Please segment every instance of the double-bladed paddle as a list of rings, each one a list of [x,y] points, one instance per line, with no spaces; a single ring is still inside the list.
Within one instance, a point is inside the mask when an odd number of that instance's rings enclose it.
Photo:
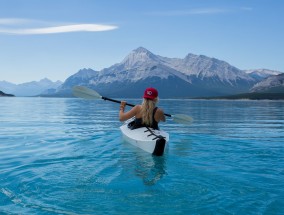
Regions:
[[[117,103],[121,103],[121,101],[117,100],[116,100],[102,96],[97,92],[89,88],[82,86],[74,86],[73,89],[73,94],[74,96],[86,99],[101,99],[111,101]],[[184,114],[177,114],[173,115],[165,113],[164,114],[164,115],[172,118],[176,122],[184,124],[188,124],[192,122],[193,121],[192,117],[189,116]],[[135,105],[127,103],[125,104],[128,106],[134,107]]]

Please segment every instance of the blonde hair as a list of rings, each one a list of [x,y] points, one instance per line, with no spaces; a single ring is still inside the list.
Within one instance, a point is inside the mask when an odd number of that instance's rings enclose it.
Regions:
[[[142,123],[143,123],[148,126],[151,126],[153,122],[153,116],[152,118],[154,109],[155,108],[158,101],[158,98],[154,99],[155,100],[146,99],[144,98],[142,103],[142,107],[141,111],[142,115]]]

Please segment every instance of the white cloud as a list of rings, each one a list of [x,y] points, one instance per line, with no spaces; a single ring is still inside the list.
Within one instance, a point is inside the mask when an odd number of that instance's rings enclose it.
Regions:
[[[14,34],[23,35],[46,34],[66,33],[75,32],[92,32],[107,31],[116,29],[119,27],[112,25],[90,24],[73,24],[52,26],[50,27],[51,24],[49,24],[45,22],[33,20],[23,19],[0,19],[0,34]],[[33,23],[33,27],[29,27],[29,25],[32,25]],[[35,24],[38,26],[34,27],[34,25]],[[44,25],[46,27],[41,27]],[[2,27],[5,26],[4,28]]]

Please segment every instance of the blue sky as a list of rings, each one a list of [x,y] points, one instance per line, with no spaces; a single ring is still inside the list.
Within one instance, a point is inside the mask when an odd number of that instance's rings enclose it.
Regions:
[[[138,47],[142,46],[154,53],[162,56],[184,58],[188,53],[204,55],[226,61],[240,69],[249,69],[266,68],[284,72],[284,1],[280,0],[165,0],[50,0],[43,1],[34,0],[0,0],[0,79],[17,84],[35,80],[39,80],[46,77],[54,81],[59,80],[63,81],[82,68],[91,68],[95,70],[100,70],[122,61],[125,56]]]

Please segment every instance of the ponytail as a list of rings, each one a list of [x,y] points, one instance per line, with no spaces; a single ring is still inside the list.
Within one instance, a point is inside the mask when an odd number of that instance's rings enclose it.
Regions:
[[[153,122],[153,113],[154,109],[156,106],[156,104],[158,100],[156,99],[152,100],[148,99],[143,99],[142,106],[142,111],[141,109],[142,115],[142,123],[148,126],[151,126]]]

